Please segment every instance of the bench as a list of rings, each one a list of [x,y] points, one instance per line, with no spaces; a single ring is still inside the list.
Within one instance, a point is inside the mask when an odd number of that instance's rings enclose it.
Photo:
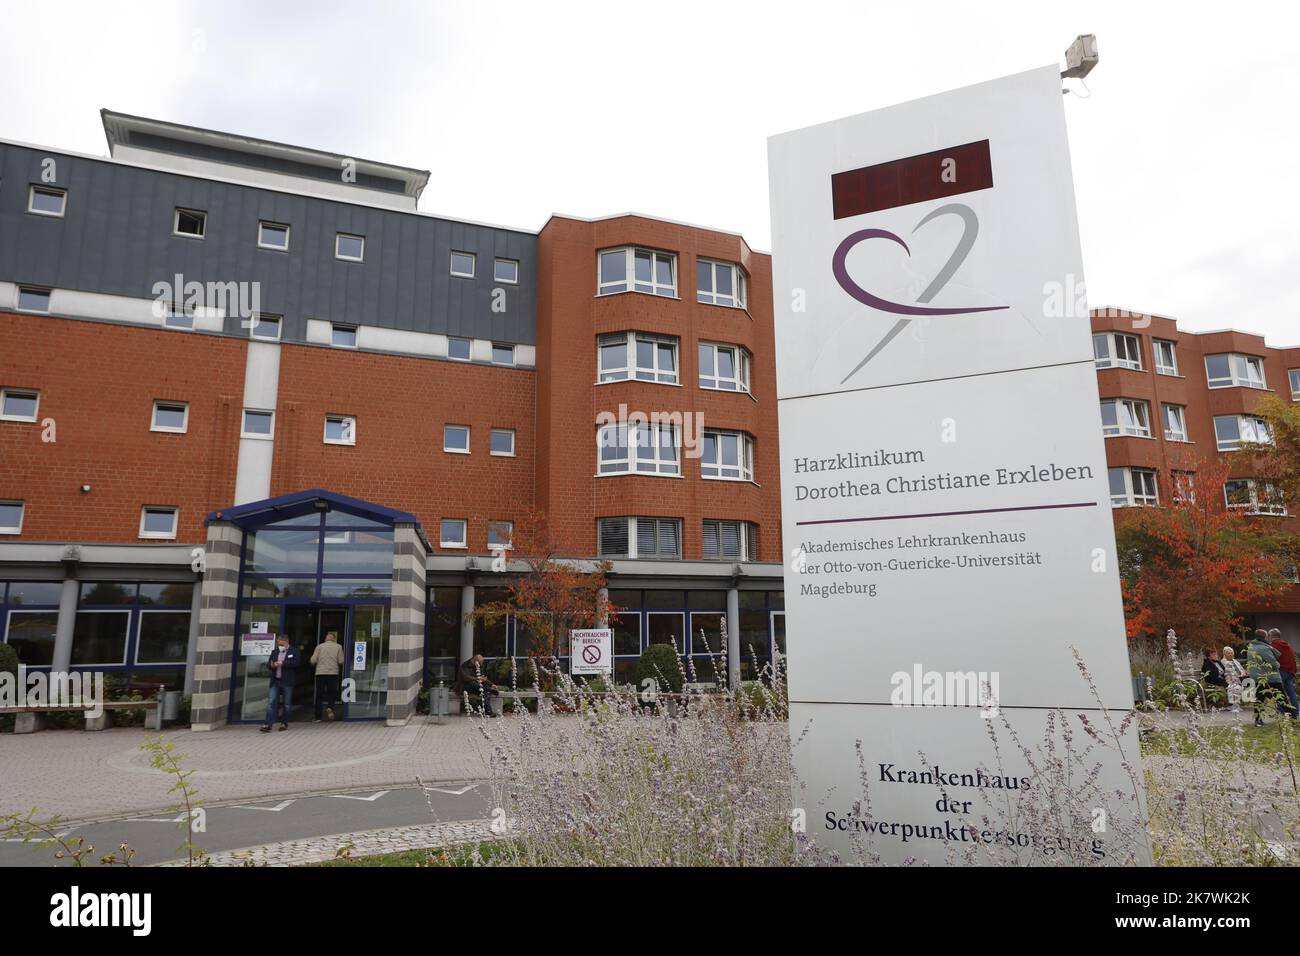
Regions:
[[[49,713],[84,712],[85,731],[102,731],[110,725],[110,715],[112,711],[142,709],[146,710],[145,729],[159,731],[162,727],[162,712],[160,699],[154,698],[140,701],[105,701],[97,707],[93,704],[0,707],[0,714],[15,714],[14,734],[33,733],[44,729],[44,715]],[[102,711],[96,716],[91,715],[94,710]]]

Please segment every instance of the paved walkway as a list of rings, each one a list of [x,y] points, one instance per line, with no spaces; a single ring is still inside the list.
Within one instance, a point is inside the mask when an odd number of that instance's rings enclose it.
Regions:
[[[208,732],[166,731],[184,768],[195,770],[191,778],[204,805],[271,797],[413,785],[417,780],[443,782],[482,780],[488,776],[488,745],[474,718],[452,717],[437,725],[420,716],[404,727],[387,727],[377,722],[292,724],[290,731],[260,734],[256,726],[231,726]],[[71,821],[88,821],[169,808],[176,803],[168,791],[174,779],[150,766],[150,755],[140,747],[147,733],[139,728],[114,728],[93,734],[80,730],[47,730],[28,735],[0,734],[0,813],[25,812],[36,806],[41,816],[59,815]]]

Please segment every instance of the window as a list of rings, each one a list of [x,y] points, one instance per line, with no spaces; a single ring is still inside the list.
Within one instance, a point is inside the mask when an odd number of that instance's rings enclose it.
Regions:
[[[1219,388],[1237,386],[1261,389],[1266,388],[1262,358],[1235,353],[1224,353],[1205,356],[1208,387]]]
[[[172,507],[152,506],[143,506],[141,514],[139,537],[143,538],[172,539],[176,537],[178,513],[176,508]]]
[[[187,431],[188,421],[188,403],[156,401],[153,404],[153,412],[151,426],[151,431],[160,432],[183,433]]]
[[[674,384],[678,383],[678,342],[676,338],[629,332],[601,336],[598,340],[598,382],[625,380],[631,377],[644,381]]]
[[[756,538],[756,526],[749,522],[707,519],[703,523],[703,557],[707,560],[731,560],[744,561],[755,560],[757,555]]]
[[[1140,348],[1138,336],[1112,332],[1093,334],[1093,340],[1095,367],[1100,368],[1118,367],[1141,370]]]
[[[450,271],[452,276],[471,278],[475,276],[476,255],[469,253],[452,251],[450,258]]]
[[[357,348],[357,327],[353,326],[331,323],[331,346],[345,348]]]
[[[701,475],[705,478],[714,479],[751,481],[753,477],[752,452],[752,439],[744,433],[705,430],[704,434],[703,451],[701,459]]]
[[[444,451],[461,454],[470,454],[470,426],[456,425],[444,425]]]
[[[603,557],[620,557],[650,559],[680,558],[681,552],[680,533],[680,520],[672,518],[636,517],[599,518],[598,525],[598,541],[599,555]]]
[[[676,257],[671,253],[632,247],[600,251],[598,259],[598,294],[603,295],[631,291],[664,296],[676,296]]]
[[[1225,504],[1228,509],[1241,511],[1253,515],[1271,515],[1284,516],[1288,513],[1278,487],[1269,482],[1259,482],[1254,479],[1233,479],[1225,483]]]
[[[1141,437],[1150,437],[1148,406],[1145,401],[1125,399],[1107,399],[1100,402],[1104,436],[1110,437],[1127,435]]]
[[[1290,369],[1288,373],[1291,396],[1293,401],[1300,401],[1300,368],[1296,369]]]
[[[1175,346],[1174,342],[1166,340],[1153,339],[1153,348],[1156,372],[1160,374],[1174,376],[1178,375]]]
[[[1108,473],[1112,507],[1153,506],[1159,505],[1155,471],[1150,469],[1132,468],[1109,468]]]
[[[356,417],[347,415],[327,415],[325,418],[324,443],[328,444],[349,445],[355,445],[356,429]]]
[[[736,264],[697,259],[697,302],[733,307],[745,308],[747,303],[747,281],[744,271]]]
[[[440,546],[447,548],[467,548],[467,524],[465,519],[451,519],[445,518],[440,520]]]
[[[336,233],[336,249],[335,254],[337,259],[360,262],[364,260],[364,250],[365,240],[363,236],[341,233]]]
[[[504,456],[513,457],[515,453],[515,431],[510,429],[492,429],[490,435],[490,454],[496,456]]]
[[[164,317],[164,325],[169,328],[181,330],[193,330],[195,317],[193,308],[189,306],[182,306],[168,305]]]
[[[19,311],[39,313],[50,313],[51,294],[50,290],[27,287],[19,287],[17,306]]]
[[[289,247],[290,228],[288,225],[264,221],[260,221],[258,229],[258,247],[280,251],[287,251]]]
[[[1167,441],[1178,442],[1188,442],[1185,418],[1185,410],[1183,406],[1166,403],[1162,405],[1164,416],[1164,436]]]
[[[488,549],[509,549],[512,545],[513,524],[509,521],[496,520],[488,522]]]
[[[1214,421],[1217,451],[1234,451],[1239,449],[1243,443],[1260,444],[1272,444],[1272,438],[1267,423],[1264,419],[1248,415],[1231,415],[1227,416],[1215,416]]]
[[[54,217],[63,217],[65,213],[67,193],[64,189],[53,187],[43,187],[34,185],[30,187],[28,209],[29,213]]]
[[[206,225],[206,212],[181,208],[176,208],[174,218],[174,235],[200,239],[204,238]]]
[[[22,422],[36,422],[39,403],[39,392],[14,389],[1,389],[0,394],[0,420]]]
[[[1196,498],[1195,493],[1195,472],[1172,470],[1170,474],[1173,500],[1179,503],[1194,503]]]
[[[677,428],[671,424],[643,423],[605,425],[598,428],[598,473],[602,475],[634,472],[644,474],[680,475]]]
[[[510,344],[503,344],[493,343],[492,348],[492,361],[495,364],[508,365],[514,365],[514,346]]]
[[[699,387],[706,389],[749,392],[750,358],[749,353],[741,347],[708,343],[699,343]]]
[[[243,415],[242,438],[271,439],[273,434],[274,411],[245,409]]]
[[[469,361],[471,358],[471,340],[465,338],[449,337],[448,342],[448,357],[456,360]]]
[[[281,338],[282,320],[281,316],[263,313],[256,313],[250,321],[250,337],[273,341],[277,341]]]
[[[502,283],[517,284],[518,280],[519,264],[517,260],[497,258],[494,262],[494,281]]]
[[[0,534],[21,534],[24,514],[24,501],[0,501]]]

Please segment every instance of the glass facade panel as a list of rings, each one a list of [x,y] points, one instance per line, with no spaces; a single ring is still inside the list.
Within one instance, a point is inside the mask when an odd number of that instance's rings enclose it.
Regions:
[[[24,611],[11,608],[8,613],[7,628],[3,639],[16,651],[20,664],[32,667],[50,666],[52,661],[58,615],[58,611]]]
[[[139,632],[135,659],[137,664],[184,664],[186,660],[191,616],[188,611],[144,611],[139,614]]]
[[[117,611],[78,611],[75,620],[71,664],[76,666],[97,665],[121,665],[125,663],[128,632],[131,616],[129,610]]]
[[[280,573],[316,573],[319,561],[320,532],[318,526],[313,528],[284,528],[272,526],[248,533],[246,537],[245,572]]]

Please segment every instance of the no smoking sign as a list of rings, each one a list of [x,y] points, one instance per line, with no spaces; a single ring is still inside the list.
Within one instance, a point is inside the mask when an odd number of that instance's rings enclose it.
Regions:
[[[575,629],[571,631],[571,673],[575,675],[611,673],[612,667],[612,630],[608,628],[596,628],[594,629]]]

